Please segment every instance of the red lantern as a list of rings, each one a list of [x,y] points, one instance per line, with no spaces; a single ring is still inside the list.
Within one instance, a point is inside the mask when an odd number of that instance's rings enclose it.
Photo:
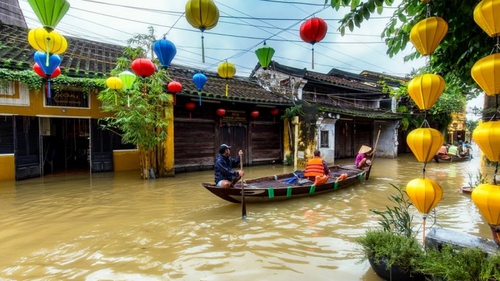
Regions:
[[[259,115],[259,111],[253,111],[252,110],[251,115],[254,119],[254,127],[255,125],[255,120]]]
[[[189,117],[191,120],[191,112],[195,107],[196,106],[195,103],[191,102],[189,102],[185,104],[185,106],[189,111]]]
[[[173,81],[168,84],[167,88],[169,92],[173,93],[174,105],[176,104],[176,93],[180,92],[182,91],[182,87],[181,83],[180,83],[176,81]]]
[[[61,73],[60,67],[57,67],[49,77],[47,77],[47,76],[42,69],[38,64],[39,63],[35,63],[33,66],[33,69],[36,74],[43,78],[48,79],[52,79],[58,77]]]
[[[221,108],[217,110],[216,113],[219,117],[220,115],[220,126],[222,126],[222,117],[226,114],[226,110]]]
[[[300,36],[302,40],[308,43],[312,44],[312,69],[314,69],[314,44],[321,41],[325,37],[327,30],[327,24],[323,19],[314,17],[306,21],[301,25],[300,30]]]
[[[156,71],[154,63],[150,60],[145,58],[140,58],[135,60],[131,63],[131,67],[135,74],[143,78],[145,78],[151,76]],[[146,85],[143,81],[143,97],[146,97]]]
[[[275,122],[275,117],[279,112],[280,111],[276,108],[275,108],[271,110],[271,114],[273,115],[273,122]]]

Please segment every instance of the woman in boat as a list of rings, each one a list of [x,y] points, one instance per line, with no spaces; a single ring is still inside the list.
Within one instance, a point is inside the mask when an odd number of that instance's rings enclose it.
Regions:
[[[214,166],[214,170],[215,180],[216,185],[223,188],[229,188],[234,186],[234,184],[240,180],[244,174],[243,170],[234,171],[232,168],[240,163],[240,159],[243,154],[243,150],[239,150],[238,155],[239,155],[236,159],[230,158],[230,149],[231,147],[223,143],[219,148],[219,154],[216,159]]]
[[[325,161],[321,158],[321,154],[319,150],[315,150],[313,158],[312,158],[307,162],[306,167],[304,171],[304,176],[313,181],[315,180],[316,176],[321,176],[321,177],[325,175],[329,176],[330,172],[328,166]]]
[[[374,154],[376,150],[371,148],[371,147],[364,145],[362,145],[355,160],[355,166],[360,169],[366,168],[370,166],[372,162],[367,158]]]

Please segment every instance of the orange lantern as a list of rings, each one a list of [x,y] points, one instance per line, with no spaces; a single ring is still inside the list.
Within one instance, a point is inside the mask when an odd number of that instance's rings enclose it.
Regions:
[[[439,17],[430,17],[420,21],[411,29],[410,36],[410,40],[420,54],[424,55],[428,55],[432,53],[440,43],[446,34],[448,30],[448,26],[447,22],[443,19]]]
[[[491,162],[500,162],[500,121],[491,121],[487,122],[479,124],[473,132],[472,136],[474,140],[481,150]]]
[[[189,111],[189,117],[191,120],[191,112],[195,107],[196,106],[195,103],[191,102],[189,102],[185,104],[186,109],[190,110]]]
[[[498,227],[500,224],[500,186],[491,184],[481,184],[473,189],[471,196],[472,200],[488,223],[492,231],[493,237],[498,246],[500,243],[500,234],[498,231]]]
[[[444,137],[438,130],[430,128],[417,128],[409,133],[407,137],[407,143],[419,162],[423,162],[426,163],[432,160],[435,155],[444,142]]]
[[[227,79],[228,79],[232,78],[235,74],[236,73],[236,69],[235,65],[229,62],[225,61],[225,62],[220,63],[218,67],[218,72],[219,76],[226,79],[226,86],[225,95],[227,98],[228,94],[228,84]]]
[[[496,53],[485,57],[477,61],[474,65],[471,70],[471,74],[476,83],[481,87],[486,94],[490,96],[500,94],[500,79],[498,75],[500,72],[500,53]]]
[[[476,6],[473,13],[474,21],[491,37],[495,37],[500,35],[500,18],[500,2],[496,0],[483,0]]]
[[[409,82],[408,87],[408,92],[413,101],[414,101],[421,110],[430,110],[444,90],[445,85],[445,81],[440,75],[432,74],[424,74],[416,77]]]

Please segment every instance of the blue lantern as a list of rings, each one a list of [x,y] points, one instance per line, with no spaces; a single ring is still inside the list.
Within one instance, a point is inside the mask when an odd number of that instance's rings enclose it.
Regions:
[[[175,45],[170,41],[165,39],[165,36],[163,39],[155,41],[153,44],[153,49],[156,55],[160,61],[163,68],[167,68],[169,67],[171,62],[175,56],[177,51]]]
[[[34,55],[34,59],[35,61],[40,67],[46,76],[47,77],[46,82],[46,94],[47,98],[51,98],[51,89],[50,84],[51,80],[49,78],[54,72],[61,63],[61,58],[57,55],[56,54],[50,55],[47,59],[47,54],[43,52],[39,51],[37,51]]]
[[[198,90],[198,91],[202,91],[202,90],[204,86],[207,81],[207,78],[203,73],[199,72],[193,76],[193,81],[196,86]],[[200,92],[198,93],[199,97],[199,104],[201,107],[201,94]]]
[[[34,55],[34,59],[37,64],[41,67],[43,71],[47,76],[51,76],[52,74],[55,70],[59,66],[61,62],[61,58],[58,55],[54,54],[50,55],[47,61],[47,54],[43,52],[39,51],[36,51]]]

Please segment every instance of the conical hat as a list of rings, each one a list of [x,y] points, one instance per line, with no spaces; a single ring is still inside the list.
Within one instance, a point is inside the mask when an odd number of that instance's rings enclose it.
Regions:
[[[372,150],[371,147],[364,145],[363,144],[358,152],[359,153],[367,153],[371,151]]]

